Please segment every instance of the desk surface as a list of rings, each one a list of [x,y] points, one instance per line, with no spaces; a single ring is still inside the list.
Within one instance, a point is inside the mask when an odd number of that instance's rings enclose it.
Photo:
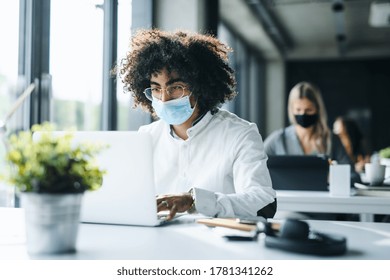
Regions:
[[[321,191],[277,191],[278,206],[278,210],[292,211],[309,212],[345,213],[353,213],[360,214],[364,213],[369,214],[390,214],[390,196],[385,197],[363,196],[337,197],[330,196],[329,192]]]
[[[264,238],[261,234],[257,241],[229,241],[219,235],[211,228],[194,222],[196,216],[181,216],[174,222],[158,227],[149,227],[85,224],[80,224],[77,252],[73,254],[59,255],[35,256],[36,259],[80,259],[97,260],[101,259],[110,260],[130,259],[137,260],[201,260],[205,259],[216,260],[244,260],[265,259],[269,260],[284,259],[321,259],[320,257],[286,252],[274,249],[269,249],[264,246]],[[322,232],[342,234],[347,237],[348,251],[346,255],[334,257],[326,257],[326,259],[390,259],[390,224],[382,223],[371,223],[324,221],[309,221],[311,229]],[[0,222],[3,226],[0,235],[0,259],[27,259],[32,258],[26,252],[24,230],[23,209],[0,208]]]

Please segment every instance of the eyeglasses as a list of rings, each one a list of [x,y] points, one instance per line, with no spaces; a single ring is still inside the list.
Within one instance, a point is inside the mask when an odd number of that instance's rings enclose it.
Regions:
[[[170,98],[171,99],[176,99],[180,98],[184,96],[186,87],[179,85],[170,85],[165,88],[166,95],[167,94]],[[150,88],[146,88],[144,91],[145,96],[150,100],[156,99],[160,99],[161,101],[163,91],[164,89],[162,88],[152,87]]]

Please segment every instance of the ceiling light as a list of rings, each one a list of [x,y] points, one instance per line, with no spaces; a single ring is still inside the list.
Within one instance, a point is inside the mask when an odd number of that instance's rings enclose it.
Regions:
[[[372,3],[371,4],[370,9],[369,20],[369,24],[374,27],[390,27],[390,2],[389,0],[387,1],[376,1]]]

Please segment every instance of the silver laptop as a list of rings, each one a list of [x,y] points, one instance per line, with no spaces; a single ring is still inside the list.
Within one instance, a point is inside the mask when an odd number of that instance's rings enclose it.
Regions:
[[[103,179],[103,185],[98,191],[86,191],[84,195],[81,213],[81,222],[116,224],[131,225],[154,226],[159,225],[165,221],[157,216],[156,196],[154,183],[152,138],[149,134],[132,131],[78,131],[73,133],[75,143],[80,142],[105,143],[110,146],[98,155],[97,159],[100,167],[106,169],[107,172]],[[54,133],[60,135],[66,133],[57,131]]]

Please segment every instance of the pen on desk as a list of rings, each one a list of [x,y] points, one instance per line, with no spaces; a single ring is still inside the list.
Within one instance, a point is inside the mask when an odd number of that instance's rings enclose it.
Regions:
[[[275,232],[279,231],[280,227],[280,223],[278,222],[270,222],[265,219],[266,218],[260,217],[242,217],[236,219],[236,222],[241,224],[252,225],[256,226],[256,229],[257,233],[263,232],[267,233],[268,230],[277,231]]]

